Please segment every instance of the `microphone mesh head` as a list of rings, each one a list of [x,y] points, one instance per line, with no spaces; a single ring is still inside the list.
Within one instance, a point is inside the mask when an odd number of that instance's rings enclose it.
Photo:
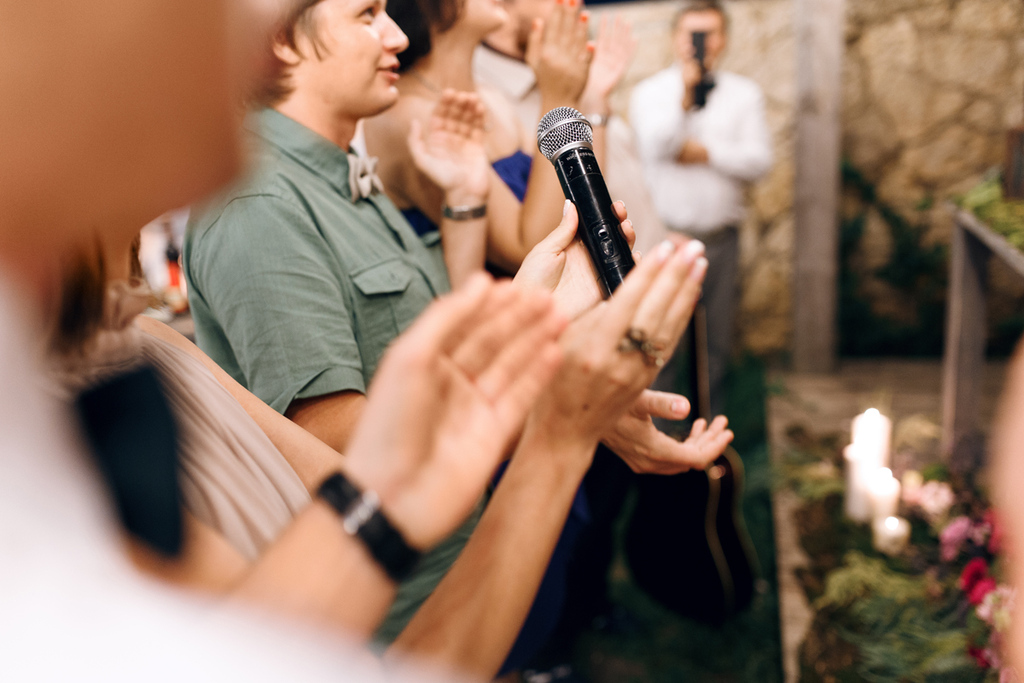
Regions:
[[[550,111],[543,117],[538,126],[537,134],[539,149],[550,162],[557,151],[572,143],[580,142],[593,143],[593,134],[591,125],[580,112],[570,107],[559,107]]]

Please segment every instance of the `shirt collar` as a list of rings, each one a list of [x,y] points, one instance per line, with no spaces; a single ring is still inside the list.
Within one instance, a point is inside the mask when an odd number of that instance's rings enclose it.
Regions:
[[[291,118],[271,108],[267,108],[256,113],[247,120],[246,127],[285,154],[326,180],[345,198],[351,201],[352,197],[349,181],[349,164],[347,152],[334,143]]]
[[[476,65],[481,74],[489,77],[485,80],[492,84],[501,84],[501,89],[516,99],[522,99],[536,87],[536,77],[531,67],[524,62],[499,51],[484,43],[476,50],[475,58]]]

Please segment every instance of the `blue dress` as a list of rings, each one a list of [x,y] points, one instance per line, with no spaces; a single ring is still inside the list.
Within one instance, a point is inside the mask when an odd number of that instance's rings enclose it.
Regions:
[[[524,200],[532,164],[532,158],[518,149],[514,154],[495,161],[492,166],[496,172],[521,203]],[[418,234],[422,237],[438,230],[437,226],[423,213],[416,208],[402,210],[403,214]]]
[[[567,573],[572,551],[583,529],[590,523],[590,513],[582,486],[577,492],[568,517],[530,611],[518,637],[500,671],[498,676],[524,668],[538,654],[554,631],[560,617],[565,600]],[[532,165],[532,158],[520,150],[511,155],[493,162],[492,167],[521,203],[524,199]],[[401,212],[421,237],[437,232],[438,228],[427,216],[417,209],[406,209]],[[495,485],[499,481],[505,468],[504,464],[495,477]]]

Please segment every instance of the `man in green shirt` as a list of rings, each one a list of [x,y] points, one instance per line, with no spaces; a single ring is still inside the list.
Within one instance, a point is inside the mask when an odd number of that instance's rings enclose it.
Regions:
[[[359,120],[377,114],[397,102],[397,55],[408,43],[378,2],[371,0],[302,0],[273,45],[280,76],[266,92],[263,109],[249,122],[261,149],[253,173],[219,200],[194,212],[184,260],[200,346],[249,390],[341,453],[366,403],[365,394],[383,350],[450,282],[483,262],[487,192],[491,173],[481,142],[482,113],[474,97],[445,93],[423,139],[415,129],[410,141],[418,167],[445,191],[446,216],[439,228],[446,245],[423,244],[383,194],[365,162],[347,153]],[[705,464],[724,448],[724,423],[683,444],[656,432],[649,417],[652,411],[674,416],[684,408],[678,397],[645,393],[625,416],[612,409],[616,400],[649,383],[635,354],[614,351],[615,344],[590,331],[578,333],[615,361],[599,368],[610,371],[620,364],[633,368],[629,381],[609,381],[598,368],[562,379],[577,388],[542,403],[464,556],[433,601],[435,609],[402,629],[458,557],[476,518],[426,557],[417,574],[401,586],[391,613],[378,635],[388,641],[401,632],[404,642],[417,651],[444,651],[485,677],[495,674],[526,614],[596,443],[595,424],[607,431],[601,437],[638,471],[677,471]],[[553,271],[538,281],[545,288],[582,263],[578,277],[592,276],[587,258],[566,258],[576,228],[573,222],[559,239],[537,246],[540,269]],[[578,360],[599,358],[584,344],[570,345]],[[694,297],[703,273],[696,270],[683,299]],[[692,249],[686,262],[677,262],[674,278],[694,263]]]
[[[425,245],[382,192],[353,202],[349,180],[349,157],[337,145],[271,108],[251,117],[250,126],[262,145],[254,174],[216,203],[193,216],[184,256],[198,344],[227,372],[273,408],[285,414],[297,401],[349,394],[363,397],[385,348],[437,297],[450,289],[439,243]],[[403,585],[378,636],[392,641],[456,559],[480,516],[477,512],[452,537],[427,554],[416,573]]]

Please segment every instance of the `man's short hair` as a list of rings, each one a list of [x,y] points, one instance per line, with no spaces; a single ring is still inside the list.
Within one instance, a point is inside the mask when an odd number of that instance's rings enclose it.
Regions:
[[[720,0],[686,0],[676,13],[672,25],[674,30],[678,29],[680,23],[685,16],[696,13],[715,12],[719,14],[722,20],[723,29],[728,30],[729,26],[729,17],[724,6]]]
[[[298,44],[298,37],[302,36],[309,41],[317,58],[321,57],[325,47],[320,36],[314,14],[315,7],[323,0],[298,0],[281,23],[277,32],[267,44],[273,66],[272,75],[264,82],[259,84],[251,99],[251,104],[256,107],[270,107],[284,100],[293,90],[290,80],[289,66],[273,54],[273,44],[282,43],[301,54]]]

